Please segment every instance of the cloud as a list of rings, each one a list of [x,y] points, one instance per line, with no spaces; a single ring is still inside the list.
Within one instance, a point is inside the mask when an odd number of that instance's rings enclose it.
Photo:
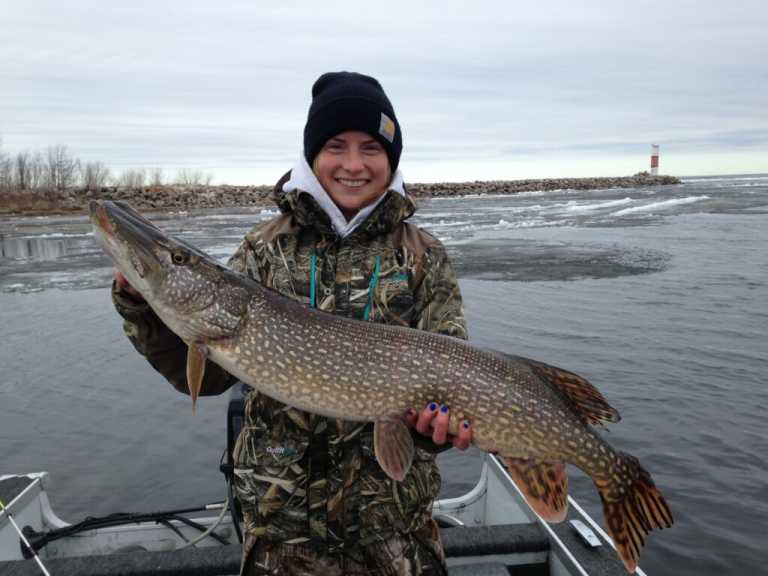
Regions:
[[[750,0],[732,6],[712,1],[609,3],[555,1],[530,5],[491,1],[476,6],[459,1],[365,5],[353,2],[286,2],[269,8],[247,1],[216,5],[200,1],[125,4],[74,0],[67,2],[12,3],[4,9],[3,57],[0,61],[0,132],[5,150],[35,149],[62,142],[79,154],[117,166],[201,164],[248,178],[249,166],[289,164],[298,154],[312,81],[323,71],[345,69],[364,71],[380,79],[394,103],[404,131],[407,158],[417,165],[459,159],[469,178],[483,169],[483,159],[532,156],[553,162],[570,154],[644,155],[651,141],[682,153],[764,149],[768,122],[764,104],[768,86],[763,57],[768,53],[768,4]],[[712,172],[711,158],[702,156],[700,170]]]

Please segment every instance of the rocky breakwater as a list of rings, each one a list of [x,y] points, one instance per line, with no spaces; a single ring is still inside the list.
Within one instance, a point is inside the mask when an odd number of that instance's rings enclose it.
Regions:
[[[227,208],[241,206],[262,206],[271,205],[272,186],[194,186],[168,185],[131,189],[108,187],[97,190],[84,190],[0,192],[0,214],[44,214],[86,212],[90,200],[120,200],[128,202],[140,211]],[[628,188],[675,184],[681,183],[678,178],[670,176],[653,176],[639,174],[631,177],[538,179],[503,181],[480,181],[456,183],[406,183],[408,192],[418,198],[457,196],[513,194],[521,192],[567,189],[587,189]]]
[[[63,190],[26,191],[7,193],[0,193],[0,214],[40,214],[86,212],[90,200],[119,200],[127,202],[139,210],[177,210],[204,209],[254,205],[254,206],[271,204],[269,197],[273,186],[192,186],[168,185],[130,189],[115,187],[106,187],[96,190],[69,189]]]
[[[407,185],[408,192],[417,197],[442,197],[476,195],[501,195],[535,191],[545,191],[574,189],[579,190],[618,188],[629,188],[681,184],[680,180],[673,176],[652,176],[642,173],[634,176],[624,177],[567,178],[549,179],[534,179],[503,181],[479,181],[456,183],[431,183],[411,184]]]
[[[140,210],[154,210],[169,209],[176,210],[221,208],[239,206],[259,206],[271,203],[270,196],[273,186],[231,186],[227,185],[211,186],[174,186],[158,186],[139,189],[103,189],[97,192],[88,192],[85,196],[87,201],[98,199],[123,200]]]

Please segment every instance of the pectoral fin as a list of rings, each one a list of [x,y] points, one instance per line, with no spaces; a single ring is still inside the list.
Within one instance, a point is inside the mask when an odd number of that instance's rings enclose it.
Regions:
[[[540,517],[549,522],[562,522],[567,514],[568,481],[565,466],[562,462],[547,462],[510,458],[505,459],[509,472],[516,484],[520,489],[531,507]]]
[[[205,371],[207,354],[208,354],[207,348],[203,344],[192,343],[188,345],[187,366],[187,380],[188,388],[193,404],[193,413],[194,413],[197,399],[200,392]]]
[[[376,457],[379,464],[389,477],[397,481],[402,481],[407,474],[413,461],[414,451],[414,445],[410,430],[401,416],[394,415],[381,418],[376,421],[374,427],[374,448]]]

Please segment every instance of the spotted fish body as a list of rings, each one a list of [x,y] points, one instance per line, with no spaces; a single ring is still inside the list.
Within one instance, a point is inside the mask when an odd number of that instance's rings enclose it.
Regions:
[[[433,401],[451,406],[453,434],[459,421],[472,422],[473,442],[479,449],[500,454],[532,507],[546,520],[559,521],[565,517],[567,502],[567,479],[564,463],[575,464],[594,480],[603,502],[607,526],[627,569],[634,572],[645,537],[652,529],[672,526],[672,516],[664,499],[636,458],[613,449],[589,424],[618,421],[618,414],[592,385],[575,374],[533,360],[481,350],[464,341],[433,333],[343,318],[303,306],[219,264],[195,248],[163,234],[158,228],[124,203],[91,204],[91,216],[97,238],[132,285],[139,290],[159,317],[189,345],[188,378],[193,400],[198,392],[206,361],[212,361],[262,393],[300,409],[333,418],[374,422],[375,448],[378,461],[389,476],[400,481],[408,471],[413,454],[412,438],[401,416],[409,409]]]

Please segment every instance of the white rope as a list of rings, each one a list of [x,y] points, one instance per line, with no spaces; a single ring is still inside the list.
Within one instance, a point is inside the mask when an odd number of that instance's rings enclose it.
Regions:
[[[225,514],[229,508],[229,501],[230,500],[226,499],[221,511],[219,515],[213,524],[207,529],[192,540],[186,543],[177,550],[185,549],[194,545],[199,542],[212,533],[215,528],[217,528],[223,519]],[[237,519],[233,517],[233,522],[237,522]]]

